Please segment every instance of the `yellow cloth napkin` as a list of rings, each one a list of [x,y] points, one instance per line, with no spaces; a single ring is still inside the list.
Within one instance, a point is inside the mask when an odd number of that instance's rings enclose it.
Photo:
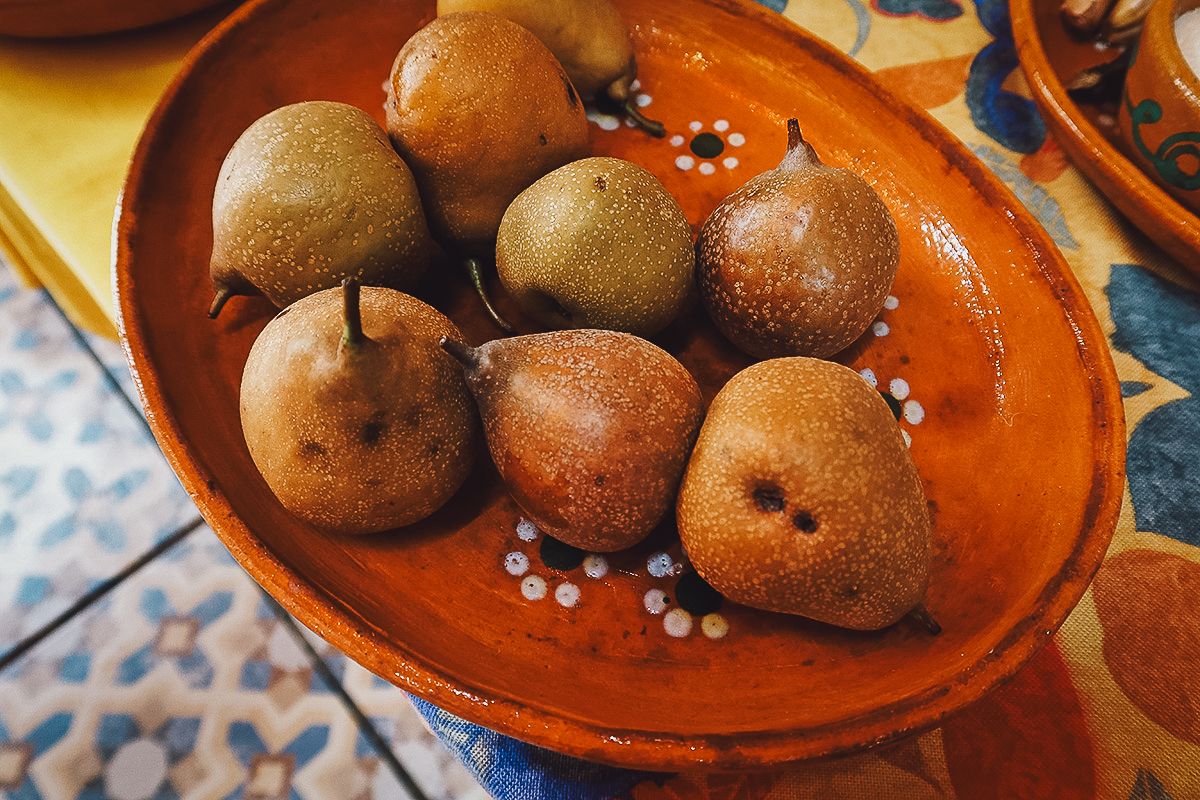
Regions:
[[[131,32],[81,39],[41,40],[0,37],[0,246],[17,273],[31,286],[45,286],[74,324],[113,339],[117,338],[111,284],[111,224],[118,197],[137,139],[154,105],[180,67],[187,52],[231,9],[227,3],[216,8],[175,22]]]

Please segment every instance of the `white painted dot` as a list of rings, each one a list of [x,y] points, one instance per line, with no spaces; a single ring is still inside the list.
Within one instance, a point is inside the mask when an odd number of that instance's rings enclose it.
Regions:
[[[907,447],[911,448],[912,442],[912,438],[910,434],[907,430],[901,429],[902,436],[904,440]]]
[[[523,553],[519,552],[509,552],[505,558],[505,568],[511,575],[518,576],[525,574],[528,571],[530,564],[528,557]]]
[[[732,157],[727,157],[722,162],[724,166],[728,169],[735,169],[739,164],[738,158]]]
[[[716,169],[717,168],[710,162],[701,162],[697,170],[702,174],[707,175],[713,175]]]
[[[520,539],[527,542],[534,541],[539,534],[538,528],[530,521],[526,519],[521,519],[518,523],[516,529],[517,534]]]
[[[587,576],[594,579],[598,579],[603,577],[609,572],[609,565],[607,560],[604,556],[597,554],[589,554],[584,560],[583,565],[584,571]]]
[[[864,368],[859,373],[871,386],[876,387],[878,386],[878,378],[872,369],[868,368]]]
[[[701,629],[704,635],[711,639],[720,639],[727,635],[729,628],[727,620],[721,615],[717,613],[710,613],[702,618],[701,625]]]
[[[639,90],[641,86],[640,79],[636,78],[630,83],[630,90],[635,92]]]
[[[588,119],[594,123],[603,130],[610,131],[618,129],[621,124],[621,120],[617,116],[596,112],[592,112],[587,115]]]
[[[894,378],[889,385],[889,391],[897,400],[903,400],[907,398],[910,393],[910,387],[907,381],[901,378]]]
[[[884,304],[884,308],[889,310],[893,310],[897,308],[899,304],[899,299],[893,295],[889,295],[885,300]]]
[[[148,739],[137,739],[121,746],[107,765],[104,773],[105,795],[116,800],[149,800],[167,777],[168,765],[167,753],[162,745]]]
[[[638,94],[636,101],[636,105],[643,108],[651,104],[653,101],[651,96],[647,94]]]
[[[695,165],[695,161],[691,156],[683,155],[678,157],[675,161],[677,167],[682,170],[691,170]]]
[[[536,575],[530,575],[523,579],[521,583],[521,590],[523,595],[530,600],[539,600],[546,596],[547,591],[547,587],[544,579]]]
[[[689,635],[692,629],[693,623],[693,619],[691,614],[682,608],[675,607],[665,614],[664,619],[664,629],[667,634],[675,638],[683,638]]]
[[[682,135],[676,134],[670,138],[669,143],[673,146],[678,147],[683,145],[686,140]]]
[[[647,567],[650,574],[655,577],[664,577],[671,574],[674,566],[673,560],[669,554],[665,552],[657,552],[648,557]]]
[[[914,400],[908,400],[903,407],[903,415],[905,420],[911,424],[919,424],[925,419],[925,411],[922,405],[918,402]]]
[[[872,331],[876,337],[880,337],[887,336],[890,332],[890,328],[884,321],[876,321],[872,326]]]
[[[555,591],[555,597],[559,604],[568,608],[575,606],[579,601],[581,593],[579,587],[569,582],[565,582],[557,587]]]
[[[745,138],[743,134],[739,133],[731,133],[726,138],[727,142],[733,146],[739,147],[745,144]]]
[[[716,131],[721,132],[727,131],[730,126],[728,120],[721,119],[714,122],[713,127]]]
[[[689,125],[689,129],[696,132],[700,131],[703,127],[703,123],[699,121],[692,121]]]
[[[643,601],[644,606],[649,613],[657,615],[665,612],[669,606],[669,601],[668,597],[664,591],[660,589],[655,588],[647,591],[644,596]]]

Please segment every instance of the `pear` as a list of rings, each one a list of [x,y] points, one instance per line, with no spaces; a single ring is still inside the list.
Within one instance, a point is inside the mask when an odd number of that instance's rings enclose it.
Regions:
[[[704,412],[700,391],[690,373],[670,354],[642,338],[627,333],[592,329],[536,333],[490,341],[474,349],[448,337],[442,345],[463,363],[463,374],[478,404],[489,452],[513,500],[544,533],[589,552],[612,552],[639,543],[672,510],[677,488]]]
[[[344,277],[354,276],[363,283],[411,290],[441,252],[431,237],[412,172],[392,148],[383,128],[368,113],[348,104],[329,101],[306,101],[277,108],[252,123],[237,139],[222,163],[213,197],[213,245],[209,271],[215,293],[208,315],[215,318],[232,295],[262,295],[281,308],[310,293],[339,286]]]
[[[567,164],[539,179],[516,198],[502,217],[496,245],[496,263],[500,281],[513,300],[532,318],[548,328],[602,328],[629,332],[645,337],[653,336],[678,316],[694,284],[695,255],[690,225],[676,200],[650,172],[626,160],[609,157],[590,157]]]
[[[931,561],[931,526],[925,490],[901,431],[883,396],[854,370],[834,362],[808,357],[785,357],[756,362],[733,376],[714,397],[689,461],[679,493],[676,516],[682,544],[696,571],[727,598],[760,609],[799,615],[849,629],[874,630],[888,627],[910,612],[934,633],[939,629],[924,607]]]
[[[756,358],[791,356],[830,357],[863,334],[881,310],[895,279],[899,261],[899,242],[896,222],[876,190],[854,171],[823,164],[812,147],[803,139],[797,120],[787,120],[788,149],[778,168],[757,175],[725,198],[704,222],[697,240],[697,284],[703,304],[719,330],[738,347]]]
[[[437,0],[437,14],[442,15],[462,11],[487,11],[498,14],[530,30],[546,45],[561,63],[576,89],[585,98],[605,96],[623,108],[634,122],[655,136],[665,136],[663,123],[643,117],[632,94],[638,68],[630,31],[610,0]]]
[[[478,414],[458,364],[439,347],[441,338],[461,339],[457,327],[437,310],[408,294],[382,287],[361,287],[349,278],[342,288],[327,289],[298,300],[273,318],[256,338],[245,364],[240,387],[240,421],[252,460],[282,505],[317,528],[340,534],[366,534],[411,524],[431,515],[461,487],[484,444]]]
[[[590,145],[583,103],[560,64],[542,42],[528,30],[494,13],[469,11],[439,16],[410,37],[397,54],[386,86],[385,119],[387,130],[395,148],[414,171],[434,237],[455,255],[491,258],[503,212],[518,194],[543,175],[588,153]]]

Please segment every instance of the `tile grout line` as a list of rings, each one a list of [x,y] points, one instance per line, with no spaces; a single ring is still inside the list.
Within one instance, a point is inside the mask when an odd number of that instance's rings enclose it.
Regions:
[[[286,625],[308,654],[314,668],[337,695],[361,732],[398,780],[416,800],[430,800],[395,755],[388,743],[303,635],[297,622],[266,590],[259,587],[275,613]],[[200,517],[179,530],[92,591],[86,594],[56,618],[0,656],[0,673],[6,668],[60,627],[173,545],[201,526],[206,521]],[[115,391],[151,437],[155,438],[145,414],[129,395],[83,334],[48,292],[43,292],[46,298],[64,322],[76,341],[99,367],[111,389]]]
[[[290,631],[299,644],[306,652],[316,671],[341,701],[358,725],[360,730],[414,800],[430,800],[396,756],[375,726],[349,694],[345,687],[316,651],[304,635],[298,622],[263,588],[263,595],[277,617]]]
[[[11,649],[0,655],[0,672],[5,669],[63,625],[114,589],[142,568],[203,525],[204,519],[198,518],[177,530],[116,573],[84,594],[69,607],[36,631],[18,642]]]

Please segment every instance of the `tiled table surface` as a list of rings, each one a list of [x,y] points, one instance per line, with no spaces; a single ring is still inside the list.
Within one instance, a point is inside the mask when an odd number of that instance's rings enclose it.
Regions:
[[[16,800],[267,797],[385,800],[428,797],[480,800],[489,796],[431,733],[406,696],[363,669],[282,614],[200,519],[151,436],[141,413],[119,345],[71,326],[45,291],[26,289],[0,259],[0,658],[22,651],[0,670],[0,797]],[[158,545],[164,552],[118,582],[125,568]],[[116,585],[78,614],[69,613],[79,597],[104,591],[106,581]],[[26,650],[22,647],[60,615],[71,619]],[[389,759],[372,742],[373,731],[386,746]]]

